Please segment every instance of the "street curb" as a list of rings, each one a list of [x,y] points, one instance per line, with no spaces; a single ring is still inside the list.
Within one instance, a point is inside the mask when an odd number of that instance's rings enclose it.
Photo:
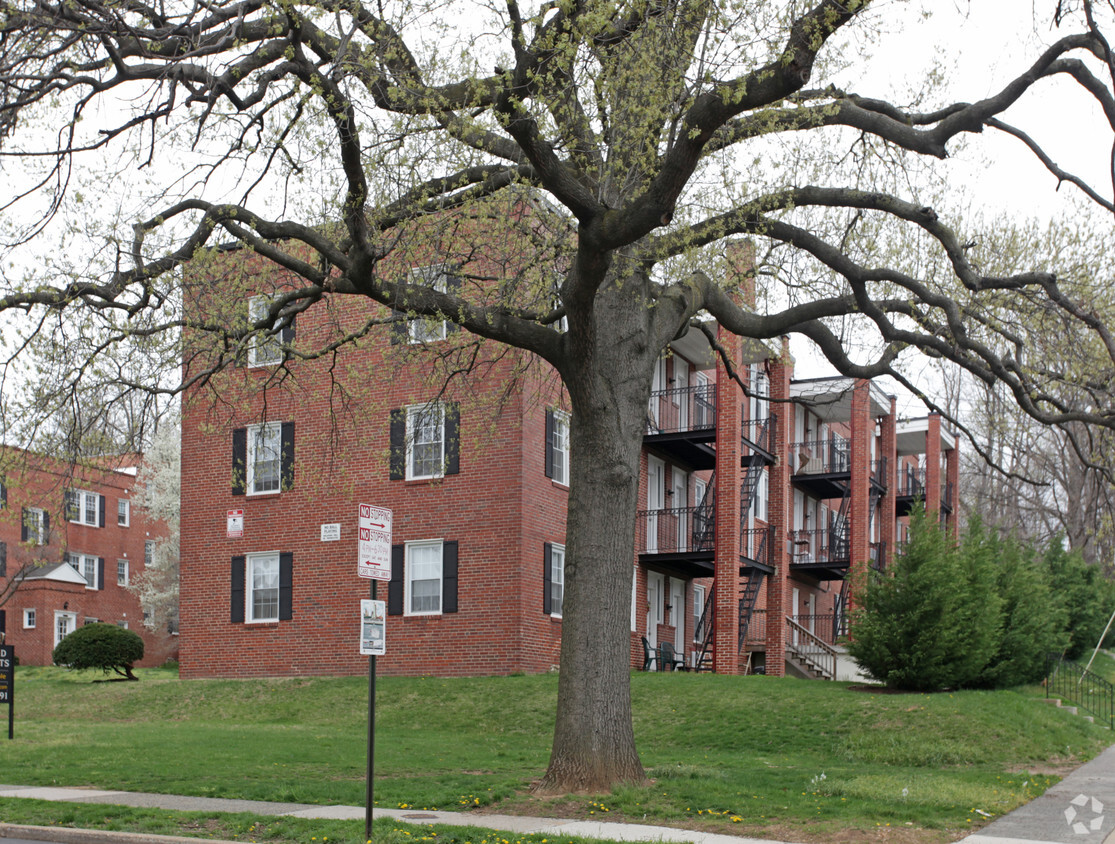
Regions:
[[[61,844],[198,844],[203,841],[213,844],[244,844],[223,839],[202,839],[177,836],[107,830],[94,830],[55,826],[48,827],[23,825],[0,822],[0,840],[7,838],[23,838],[32,840],[54,842]]]

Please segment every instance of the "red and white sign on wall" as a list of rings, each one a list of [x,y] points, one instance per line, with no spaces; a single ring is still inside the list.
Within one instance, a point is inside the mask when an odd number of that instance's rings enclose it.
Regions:
[[[365,578],[388,581],[391,577],[391,564],[392,510],[359,503],[358,522],[358,576]]]
[[[231,509],[227,511],[227,538],[236,538],[243,537],[244,531],[244,509]]]

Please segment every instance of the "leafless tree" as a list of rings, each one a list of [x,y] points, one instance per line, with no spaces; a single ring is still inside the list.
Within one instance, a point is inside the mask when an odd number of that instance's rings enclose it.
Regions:
[[[112,350],[180,331],[217,338],[187,371],[198,380],[234,360],[256,334],[278,335],[296,314],[339,297],[363,297],[413,314],[446,316],[477,336],[532,352],[553,366],[564,381],[573,408],[565,602],[557,724],[543,791],[594,790],[643,778],[630,718],[628,608],[640,445],[653,367],[664,346],[707,312],[732,333],[763,340],[794,332],[808,337],[848,377],[903,376],[898,364],[908,348],[953,361],[984,383],[994,383],[1042,424],[1114,425],[1110,289],[1046,261],[992,272],[974,233],[945,206],[931,207],[909,175],[933,172],[960,139],[991,131],[1017,137],[1060,180],[1097,208],[1113,212],[1110,186],[1091,185],[1051,158],[1004,114],[1035,86],[1053,81],[1082,90],[1115,125],[1108,3],[1036,3],[1037,11],[1060,28],[1014,77],[975,103],[951,99],[948,90],[926,90],[924,110],[835,84],[836,74],[886,35],[885,16],[909,4],[878,7],[869,0],[726,2],[711,0],[542,0],[523,4],[362,3],[358,0],[214,0],[210,3],[0,0],[0,133],[4,166],[19,165],[7,208],[14,241],[43,244],[23,280],[7,269],[0,314],[21,313],[38,332],[76,323],[91,344],[67,379],[96,378],[98,360]],[[553,296],[442,291],[377,270],[413,229],[447,210],[485,215],[520,185],[548,198],[569,223],[553,243],[566,270]],[[185,302],[181,281],[217,268],[213,248],[234,241],[299,280],[252,319],[201,319]],[[729,288],[740,281],[715,260],[734,235],[752,238],[768,272],[759,310],[741,309]],[[211,315],[220,311],[216,281],[193,287]],[[131,386],[172,392],[183,387],[124,378]],[[97,249],[73,253],[79,233]],[[1058,337],[1059,357],[1045,356],[1049,337]],[[293,356],[319,353],[293,344]]]

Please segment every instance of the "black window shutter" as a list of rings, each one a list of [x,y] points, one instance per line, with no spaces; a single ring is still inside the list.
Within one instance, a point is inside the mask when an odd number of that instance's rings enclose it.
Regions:
[[[444,541],[442,552],[442,578],[443,582],[442,601],[442,613],[458,613],[458,541]]]
[[[29,541],[28,512],[27,508],[21,508],[21,541],[24,542]]]
[[[238,428],[233,430],[232,441],[232,485],[231,494],[236,495],[244,495],[246,491],[247,428]]]
[[[550,584],[552,576],[552,544],[547,542],[544,546],[543,587],[543,612],[550,615],[552,611],[551,602],[551,593]]]
[[[462,288],[462,278],[459,272],[459,268],[447,269],[446,288],[446,292],[450,295],[459,295]],[[460,326],[451,320],[446,320],[446,335],[450,334],[456,331],[460,330]]]
[[[64,519],[72,521],[79,518],[79,509],[75,490],[71,489],[67,489],[64,494]]]
[[[279,620],[292,620],[293,567],[293,554],[289,552],[282,552],[279,556]]]
[[[289,346],[294,341],[296,334],[296,328],[295,326],[296,316],[293,316],[289,324],[281,330],[280,338],[282,343]]]
[[[455,403],[446,403],[445,408],[444,428],[446,461],[445,474],[459,474],[460,420],[459,405]]]
[[[291,421],[281,423],[281,490],[288,490],[293,488],[294,474],[294,431],[295,423]]]
[[[6,576],[7,572],[7,549],[6,542],[0,541],[0,577]]]
[[[547,408],[545,420],[545,476],[552,479],[554,475],[554,457],[553,446],[554,424],[554,412]]]
[[[230,585],[230,622],[235,623],[244,623],[245,607],[245,594],[246,560],[245,555],[231,557]]]
[[[5,481],[0,480],[0,508],[6,507],[8,498],[7,490],[7,486]]]
[[[405,478],[406,470],[406,418],[407,414],[405,409],[392,409],[390,413],[390,437],[389,476],[390,480],[399,480]]]
[[[404,312],[396,309],[392,309],[392,316],[396,321],[392,322],[390,328],[390,345],[397,345],[405,343],[409,340],[409,321],[404,318],[405,316]]]
[[[50,540],[50,513],[44,510],[42,514],[42,544],[49,544]]]
[[[404,544],[392,545],[391,554],[392,565],[391,576],[388,586],[388,598],[387,605],[388,615],[403,615],[405,549]]]
[[[6,631],[6,610],[0,609],[0,634],[4,634]]]
[[[105,581],[104,582],[105,559],[102,557],[98,558],[97,571],[97,583],[95,588],[103,590]]]
[[[98,522],[97,527],[104,527],[106,522],[106,499],[104,495],[98,495]]]

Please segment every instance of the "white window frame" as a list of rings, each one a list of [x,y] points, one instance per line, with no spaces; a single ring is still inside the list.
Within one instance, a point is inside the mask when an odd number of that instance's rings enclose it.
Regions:
[[[266,422],[247,427],[246,436],[247,441],[246,452],[246,494],[250,496],[279,494],[282,490],[282,422]],[[275,474],[272,482],[269,478],[267,488],[257,489],[257,480],[262,485],[257,466],[271,462],[275,463]],[[269,449],[273,441],[274,459],[267,459],[268,455],[262,455],[265,460],[260,460],[257,451],[261,449]]]
[[[98,566],[98,557],[80,552],[65,552],[64,561],[86,580],[86,589],[99,590],[104,586],[97,582]]]
[[[707,598],[706,593],[706,586],[694,583],[692,587],[693,603],[693,626],[694,642],[698,641],[696,638],[697,634],[701,627],[703,619],[705,602]]]
[[[100,494],[91,491],[78,489],[71,489],[69,493],[71,497],[70,503],[75,517],[67,519],[72,523],[85,525],[93,527],[101,527],[99,515]]]
[[[446,419],[445,406],[439,403],[409,406],[406,410],[406,480],[418,480],[444,477],[446,464]],[[428,415],[437,415],[436,429],[440,432],[440,452],[435,458],[422,456],[422,466],[418,465],[420,448],[433,447],[437,441],[433,438],[419,442],[418,435],[426,427],[419,424],[421,419]],[[437,468],[429,472],[425,471],[435,463]],[[428,461],[431,466],[425,466]]]
[[[129,629],[129,622],[126,620],[120,620],[116,622],[116,626],[117,626],[123,629]]]
[[[553,481],[566,486],[570,484],[570,450],[569,446],[571,417],[569,413],[559,410],[553,410],[553,439],[551,445],[553,457]]]
[[[283,356],[280,336],[276,334],[258,334],[251,337],[248,350],[248,364],[253,367],[271,366],[282,362]],[[249,298],[249,320],[253,324],[264,316],[272,304],[272,297],[265,295],[258,295]]]
[[[23,629],[35,629],[37,624],[36,610],[33,608],[23,608]]]
[[[145,540],[144,547],[144,565],[145,569],[149,568],[153,565],[154,561],[156,546],[156,542],[153,540]]]
[[[127,499],[118,499],[117,516],[117,525],[121,527],[130,527],[130,501]]]
[[[564,544],[551,544],[550,567],[550,582],[546,585],[550,592],[550,616],[556,618],[562,618],[564,591],[565,548]]]
[[[280,552],[274,551],[250,554],[245,556],[245,612],[244,617],[246,623],[270,623],[279,621],[280,585]],[[273,612],[256,614],[256,591],[261,593],[261,610],[273,606]],[[273,592],[273,599],[262,593]]]
[[[127,559],[121,558],[117,558],[117,585],[125,587],[128,585],[130,579],[129,562]]]
[[[447,321],[430,317],[415,317],[407,321],[407,335],[409,344],[422,344],[444,340],[448,335]],[[429,287],[437,292],[444,293],[448,291],[449,272],[446,263],[421,267],[411,268],[408,281],[412,285]]]
[[[443,611],[444,567],[444,541],[440,539],[414,541],[405,543],[404,616],[426,616],[441,615]],[[416,555],[433,549],[437,550],[437,577],[423,577],[420,581],[415,578],[419,568],[419,561],[415,559]],[[436,582],[436,609],[429,608],[415,609],[413,605],[417,598],[431,599],[435,595],[414,595],[415,582],[424,584]],[[428,563],[433,567],[432,553]],[[426,576],[433,571],[421,571]]]
[[[34,545],[38,546],[46,544],[45,513],[43,509],[35,507],[27,507],[25,510],[25,519],[27,519],[27,524],[28,542]]]

